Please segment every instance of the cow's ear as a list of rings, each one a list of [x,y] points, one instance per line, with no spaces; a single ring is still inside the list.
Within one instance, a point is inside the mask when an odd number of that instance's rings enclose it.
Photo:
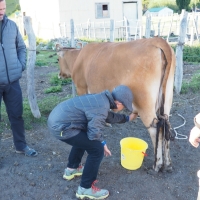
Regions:
[[[56,44],[55,47],[56,47],[56,51],[62,50],[60,49],[62,48],[60,44]]]
[[[77,42],[77,47],[81,49],[83,48],[83,43],[81,42]]]

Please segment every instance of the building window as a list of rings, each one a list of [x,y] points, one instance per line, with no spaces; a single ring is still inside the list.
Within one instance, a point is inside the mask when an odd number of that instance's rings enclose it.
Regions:
[[[97,19],[102,18],[109,18],[110,17],[109,8],[109,3],[97,3],[95,4],[96,12],[96,17]]]

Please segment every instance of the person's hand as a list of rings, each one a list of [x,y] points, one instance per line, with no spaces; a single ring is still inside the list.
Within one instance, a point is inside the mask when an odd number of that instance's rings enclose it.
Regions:
[[[104,146],[104,154],[107,158],[107,156],[111,156],[111,153],[106,144]]]
[[[129,121],[131,121],[137,118],[138,114],[136,113],[131,113],[129,116]]]
[[[190,133],[189,141],[193,146],[197,148],[199,146],[200,138],[199,139],[200,135],[200,129],[195,126],[195,128],[194,126]]]

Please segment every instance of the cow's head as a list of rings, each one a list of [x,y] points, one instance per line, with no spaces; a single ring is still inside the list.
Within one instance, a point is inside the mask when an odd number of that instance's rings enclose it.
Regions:
[[[65,55],[66,51],[62,51],[62,50],[58,52],[57,51],[58,58],[59,56],[58,61],[58,63],[60,67],[60,72],[58,74],[58,78],[61,79],[71,78],[71,73],[72,73],[69,68],[68,64],[65,59]]]
[[[82,49],[78,49],[69,47],[66,48],[61,46],[62,45],[57,44],[56,46],[57,54],[59,58],[58,61],[60,68],[60,73],[58,74],[58,78],[64,78],[62,79],[71,78],[72,72],[74,63],[81,50]]]

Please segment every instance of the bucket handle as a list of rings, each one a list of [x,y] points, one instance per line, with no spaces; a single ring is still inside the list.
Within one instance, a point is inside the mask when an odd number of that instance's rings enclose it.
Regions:
[[[144,154],[145,157],[149,156],[144,152],[141,153]]]

